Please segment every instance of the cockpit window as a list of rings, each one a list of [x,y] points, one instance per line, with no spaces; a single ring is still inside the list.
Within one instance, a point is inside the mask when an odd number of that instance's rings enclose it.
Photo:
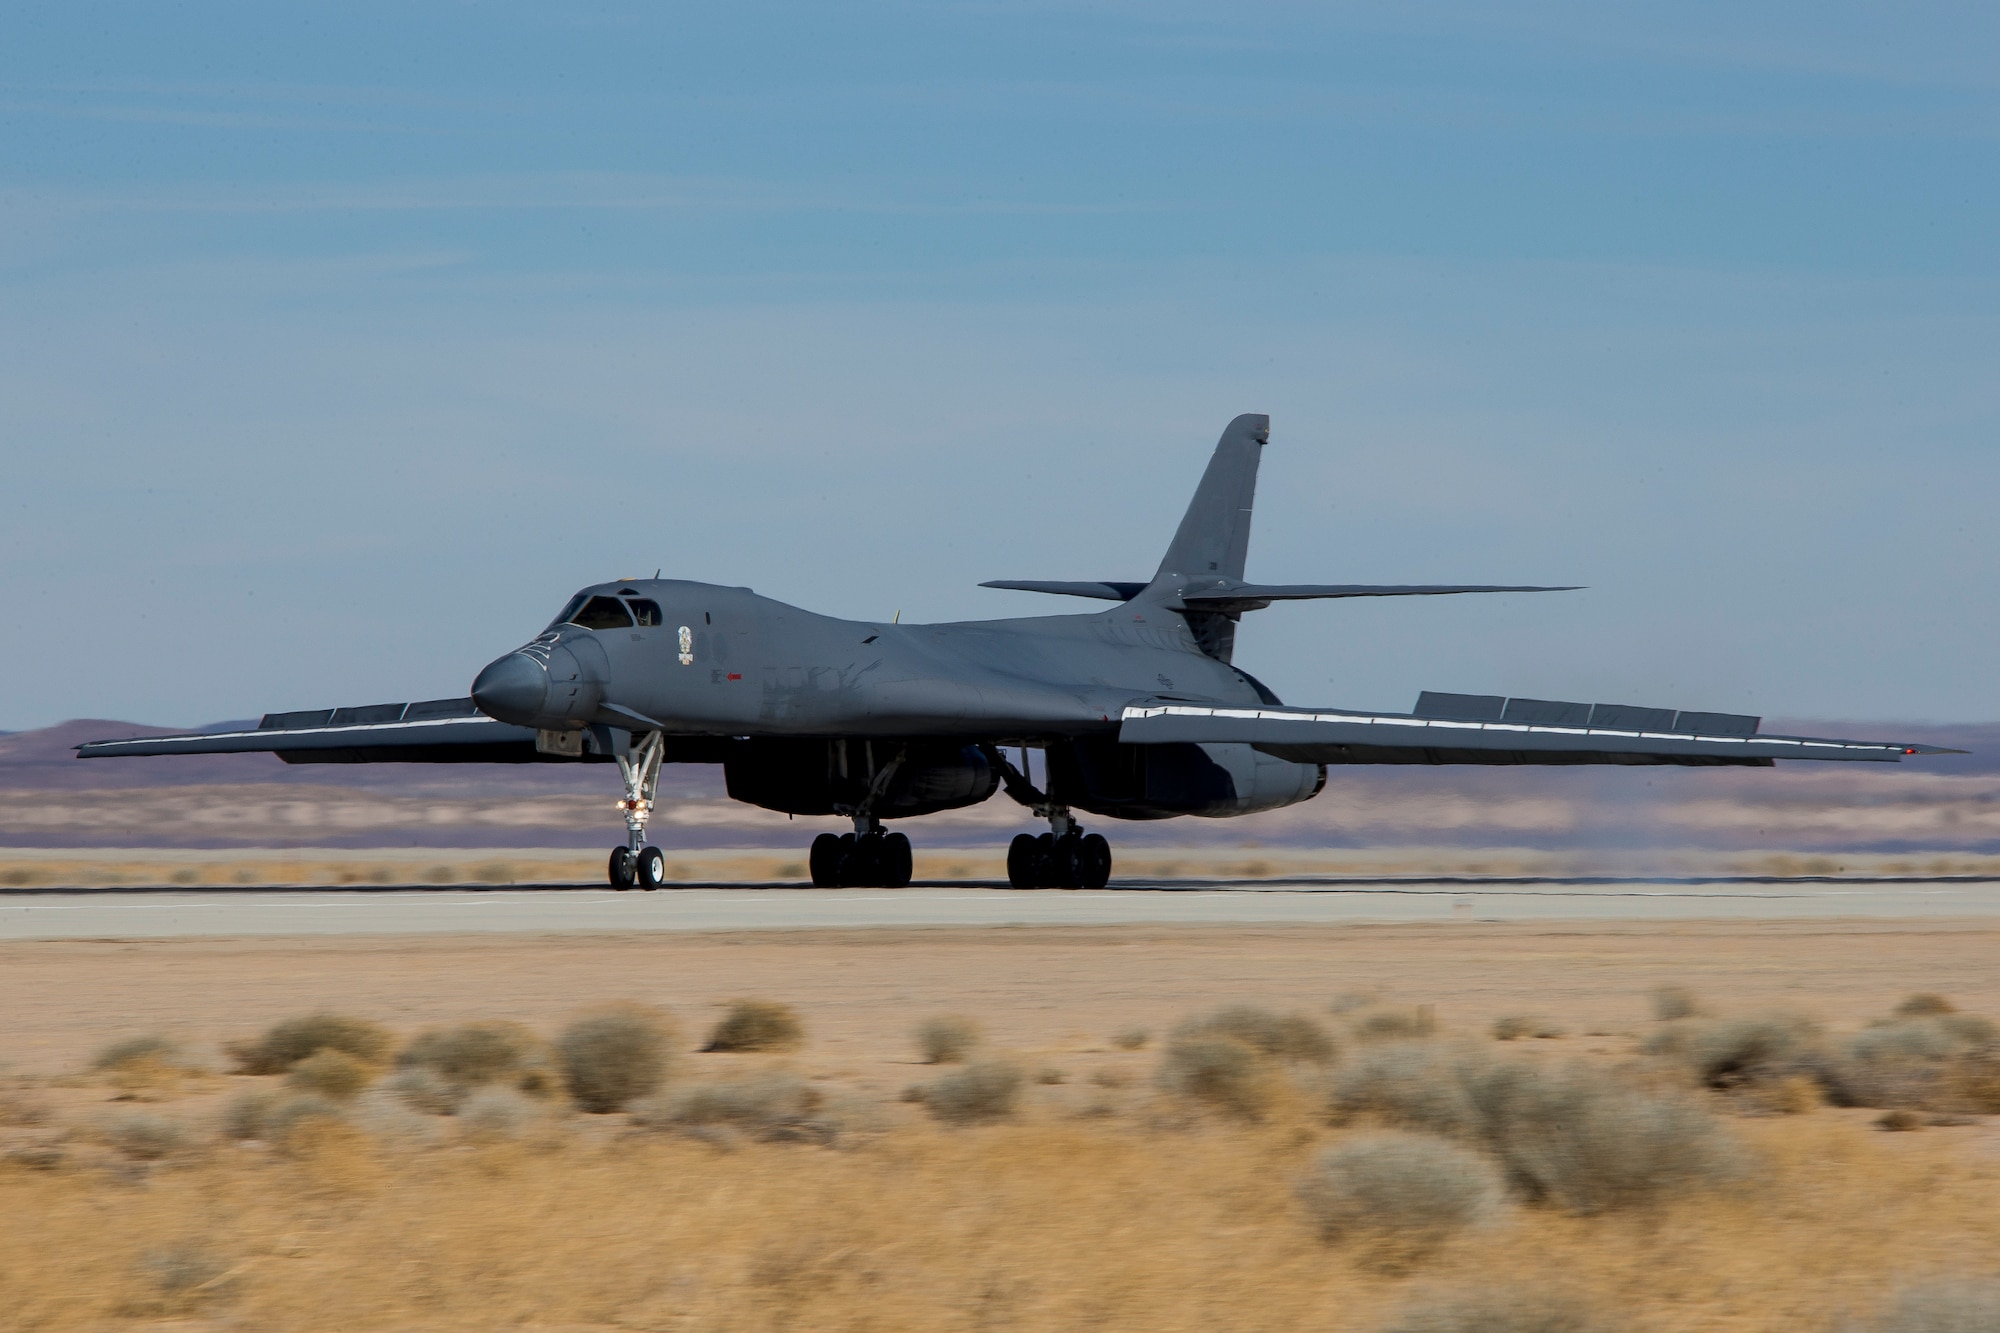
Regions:
[[[632,621],[623,604],[613,597],[599,595],[590,597],[568,617],[568,622],[593,630],[610,629],[630,626]]]
[[[549,629],[553,629],[570,622],[572,618],[583,606],[589,599],[588,594],[578,593],[568,602],[556,618],[550,622]]]
[[[658,627],[664,622],[661,609],[657,603],[649,599],[631,599],[628,604],[637,624],[642,627]]]

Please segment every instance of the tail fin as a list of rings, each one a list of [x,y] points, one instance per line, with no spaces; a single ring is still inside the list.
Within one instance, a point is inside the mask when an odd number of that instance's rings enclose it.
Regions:
[[[1240,579],[1244,577],[1256,481],[1261,452],[1269,433],[1269,416],[1264,414],[1243,414],[1232,420],[1223,432],[1202,479],[1154,578],[1156,583],[1170,575]]]

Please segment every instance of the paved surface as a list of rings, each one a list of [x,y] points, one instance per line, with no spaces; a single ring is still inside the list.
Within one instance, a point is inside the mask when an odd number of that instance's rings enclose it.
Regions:
[[[702,886],[652,893],[616,893],[591,886],[477,890],[370,889],[293,891],[16,891],[0,894],[0,940],[598,930],[712,930],[1011,925],[1193,924],[1207,925],[1472,920],[1806,919],[1844,917],[2000,917],[2000,880],[1859,881],[1536,881],[1246,882],[1207,881],[1145,885],[1094,892],[1019,892],[993,887],[917,887],[901,890],[815,890],[784,886]]]

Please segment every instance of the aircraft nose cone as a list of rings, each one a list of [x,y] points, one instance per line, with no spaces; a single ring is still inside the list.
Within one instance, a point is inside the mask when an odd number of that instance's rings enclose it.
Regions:
[[[471,696],[477,707],[488,716],[517,725],[533,725],[542,712],[547,691],[548,674],[540,664],[516,651],[492,662],[481,671],[472,685]]]

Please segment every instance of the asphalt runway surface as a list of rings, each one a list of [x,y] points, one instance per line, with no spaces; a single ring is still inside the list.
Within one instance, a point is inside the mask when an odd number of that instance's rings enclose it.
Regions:
[[[2000,917],[2000,879],[1941,878],[1917,880],[1617,880],[1175,881],[1091,891],[1015,891],[992,885],[830,890],[801,889],[793,885],[698,885],[652,893],[614,892],[596,886],[430,889],[391,886],[294,890],[29,890],[0,893],[0,940],[598,931],[701,931],[945,926],[1254,925],[1577,919],[1593,921]]]

